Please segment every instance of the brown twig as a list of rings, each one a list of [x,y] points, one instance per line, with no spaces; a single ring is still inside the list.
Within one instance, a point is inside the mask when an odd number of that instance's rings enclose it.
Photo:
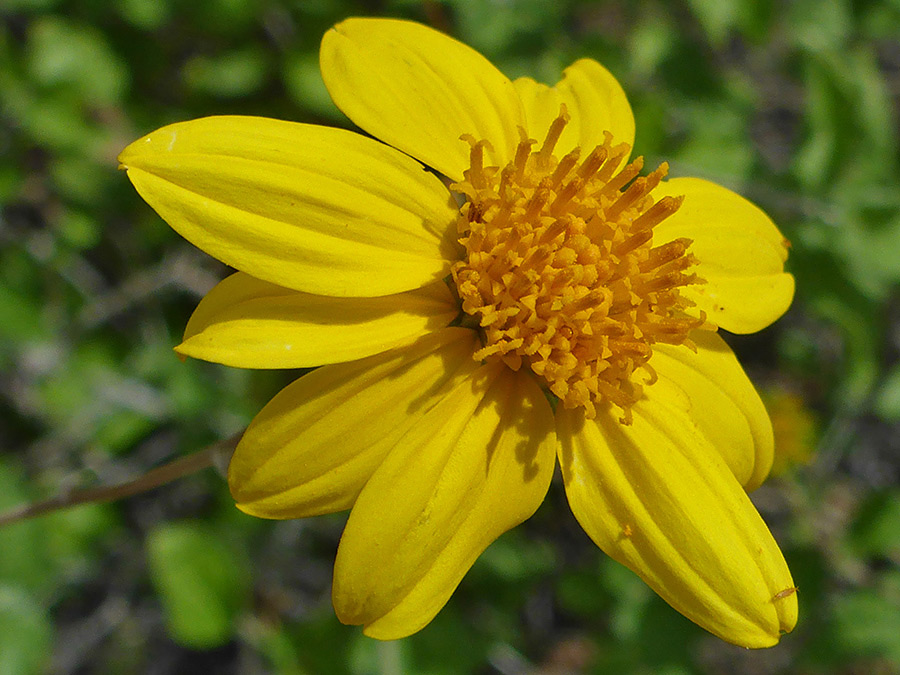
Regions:
[[[121,499],[154,489],[177,479],[197,472],[215,465],[222,459],[227,459],[233,451],[240,436],[240,435],[218,442],[206,448],[153,469],[133,480],[114,485],[67,491],[46,500],[18,506],[0,514],[0,527],[16,522],[43,515],[85,503],[104,503]]]

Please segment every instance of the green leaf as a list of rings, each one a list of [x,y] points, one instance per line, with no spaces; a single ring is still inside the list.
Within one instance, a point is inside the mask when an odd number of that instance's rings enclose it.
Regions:
[[[329,603],[327,607],[322,608],[307,615],[302,622],[297,622],[285,627],[290,633],[292,643],[297,647],[297,658],[306,673],[329,673],[329,675],[354,675],[359,672],[354,663],[359,660],[357,644],[363,649],[373,647],[373,640],[367,639],[355,630],[346,627],[339,623]],[[371,651],[363,655],[364,666],[361,672],[370,673],[376,672],[377,667],[374,656]]]
[[[865,556],[879,556],[900,558],[900,490],[893,489],[872,495],[862,506],[848,534],[848,542],[858,554]]]
[[[60,237],[69,245],[79,250],[92,248],[101,242],[102,234],[100,225],[95,218],[83,211],[71,209],[67,209],[61,215],[57,226]]]
[[[25,588],[40,595],[47,593],[58,582],[53,578],[57,571],[56,562],[48,552],[46,522],[40,519],[32,519],[13,523],[0,528],[0,581],[9,582]],[[0,463],[0,511],[33,501],[33,497],[21,472],[12,466]]]
[[[879,373],[880,363],[880,339],[877,322],[867,311],[872,307],[864,305],[853,306],[844,302],[844,297],[823,294],[814,298],[812,304],[814,311],[827,320],[833,322],[841,330],[845,351],[845,363],[839,385],[833,386],[833,392],[836,397],[835,404],[839,409],[850,412],[856,412],[862,406],[871,394]]]
[[[85,118],[78,100],[65,92],[47,92],[39,98],[23,100],[23,110],[16,113],[21,124],[35,142],[42,147],[57,151],[83,155],[87,150],[101,144],[103,137],[103,133]]]
[[[692,638],[701,633],[697,625],[675,610],[658,596],[653,596],[642,615],[639,635],[636,641],[641,653],[641,662],[652,668],[654,673],[671,672],[678,672],[677,663],[689,660],[690,649],[692,645]]]
[[[163,608],[168,629],[175,640],[186,646],[199,649],[207,649],[226,644],[233,636],[236,617],[245,604],[249,589],[249,577],[245,562],[209,528],[198,522],[185,521],[158,526],[149,535],[146,544],[150,576]]]
[[[874,405],[875,412],[887,422],[896,422],[900,421],[900,365],[895,365],[880,386]]]
[[[98,421],[91,440],[92,444],[106,449],[113,453],[121,453],[131,448],[142,438],[151,433],[158,424],[158,420],[150,419],[144,414],[133,410],[117,410],[108,412],[101,421]]]
[[[536,40],[551,32],[562,21],[564,4],[560,2],[546,2],[546,0],[508,0],[504,2],[496,2],[492,0],[445,0],[455,14],[461,38],[468,44],[489,55],[498,54],[508,50],[527,35]]]
[[[900,666],[900,600],[897,593],[898,588],[891,588],[892,592],[883,593],[873,589],[861,590],[837,598],[833,609],[834,623],[834,639],[839,650],[857,657],[862,656],[886,659]]]
[[[648,604],[655,596],[648,586],[633,572],[610,558],[603,558],[598,578],[600,582],[614,598],[614,604],[609,617],[611,631],[618,640],[632,641],[639,636]]]
[[[317,54],[309,52],[295,52],[287,55],[284,60],[282,76],[287,93],[295,103],[311,113],[329,120],[339,122],[346,119],[333,102],[326,88],[320,72]]]
[[[523,534],[515,529],[504,534],[486,549],[479,560],[480,571],[488,571],[504,582],[519,582],[549,573],[553,569],[555,560],[554,551],[544,542],[527,541]]]
[[[666,57],[675,43],[676,30],[669,15],[663,12],[648,11],[642,15],[630,35],[629,64],[633,72],[640,77],[649,77]]]
[[[794,173],[805,187],[809,188],[821,185],[830,173],[836,158],[838,129],[836,112],[839,105],[837,93],[829,78],[825,69],[818,62],[808,61],[804,71],[804,79],[806,91],[806,101],[805,118],[807,126],[807,136],[796,155],[794,161]]]
[[[69,201],[78,203],[86,207],[90,207],[98,202],[109,187],[110,179],[116,177],[110,166],[100,164],[93,160],[80,157],[60,157],[51,164],[51,172],[55,186]]]
[[[864,135],[869,141],[867,149],[876,153],[873,159],[878,166],[880,176],[886,162],[890,162],[897,166],[897,123],[892,95],[876,53],[871,47],[864,47],[842,55],[838,62],[846,64],[846,70],[842,75],[848,90],[852,92],[856,116]]]
[[[848,217],[839,229],[836,248],[841,258],[845,259],[849,272],[849,277],[861,292],[873,300],[882,301],[895,289],[900,280],[900,257],[897,253],[900,249],[900,219],[885,225],[874,225],[866,220]]]
[[[612,601],[611,594],[605,591],[599,581],[598,571],[594,568],[585,569],[567,569],[557,576],[554,588],[554,597],[562,609],[590,620],[605,616]]]
[[[188,3],[178,3],[183,14],[193,14],[198,25],[202,27],[203,31],[219,36],[239,36],[243,41],[247,41],[247,33],[259,21],[263,11],[261,0],[205,0],[204,2]]]
[[[749,176],[755,157],[752,144],[747,134],[748,119],[741,109],[711,104],[707,102],[685,107],[689,128],[685,142],[671,158],[679,163],[680,175],[698,175],[728,183],[742,182]]]
[[[0,281],[0,337],[5,341],[20,342],[36,340],[46,333],[40,307],[37,300],[25,294],[19,293]],[[0,350],[6,349],[5,344]]]
[[[152,30],[160,27],[168,19],[171,9],[168,0],[120,0],[115,5],[117,10],[125,20],[136,27],[146,30]]]
[[[23,173],[19,167],[9,166],[0,166],[0,203],[6,203],[12,201],[14,196],[20,191],[24,178]],[[4,140],[0,137],[0,143]]]
[[[129,74],[126,66],[105,40],[104,35],[91,27],[78,25],[55,16],[45,16],[36,20],[30,27],[27,52],[29,70],[35,81],[46,87],[72,86],[89,103],[111,104],[122,98],[128,87]]]
[[[742,0],[687,0],[693,13],[705,31],[710,42],[717,47],[722,45],[731,30],[739,20]]]
[[[806,187],[823,187],[834,193],[834,199],[850,209],[853,205],[852,198],[867,191],[884,179],[886,167],[897,167],[897,131],[888,87],[871,46],[864,46],[835,52],[812,53],[803,58],[806,89],[807,137],[796,158],[795,173]],[[850,199],[844,196],[842,192],[849,192]],[[894,191],[892,182],[887,191]]]
[[[49,660],[52,635],[52,627],[44,609],[29,595],[19,588],[7,585],[0,585],[0,672],[4,675],[27,675],[43,673]]]
[[[848,38],[853,22],[848,0],[831,0],[824,2],[817,0],[795,0],[786,4],[786,10],[788,37],[797,44],[813,51],[826,51],[839,50]]]
[[[267,660],[272,672],[282,675],[304,675],[306,671],[302,667],[299,660],[297,647],[283,624],[258,621],[251,624],[252,628],[245,637],[251,642],[252,646],[260,652]]]
[[[458,609],[460,603],[451,600],[450,604],[437,615],[427,629],[415,634],[403,642],[408,645],[410,667],[398,672],[416,673],[418,675],[455,675],[459,673],[477,673],[483,665],[483,655],[491,642],[497,639],[496,633],[491,634],[492,640],[478,631],[469,617]],[[460,649],[460,645],[466,645],[466,649]],[[381,673],[389,672],[382,668]]]
[[[9,12],[17,11],[34,12],[45,11],[53,9],[56,5],[60,4],[60,0],[4,0],[2,7],[4,11]]]
[[[834,403],[837,409],[851,413],[865,403],[871,394],[879,376],[882,346],[879,306],[857,288],[842,261],[836,255],[837,228],[813,221],[797,229],[791,261],[798,280],[797,288],[801,298],[814,313],[835,327],[843,348],[842,360],[837,361],[828,353],[821,353],[817,366],[819,377],[824,377],[823,381],[833,383],[831,390],[835,397]]]
[[[249,95],[259,90],[264,84],[268,69],[268,61],[264,52],[255,46],[251,46],[214,57],[203,55],[195,57],[185,65],[183,76],[188,87],[199,92],[222,98],[235,98]]]
[[[863,35],[870,40],[893,40],[900,32],[900,0],[887,0],[887,2],[873,3],[867,7],[861,20]]]

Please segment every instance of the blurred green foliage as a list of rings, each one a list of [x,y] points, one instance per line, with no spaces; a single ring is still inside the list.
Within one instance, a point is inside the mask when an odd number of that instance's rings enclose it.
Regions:
[[[246,562],[223,542],[226,538],[198,522],[163,523],[152,530],[147,539],[148,568],[156,591],[164,608],[169,631],[177,641],[190,647],[207,648],[227,642],[234,632],[237,615],[247,603],[249,570]]]
[[[900,4],[895,0],[679,0],[558,0],[196,0],[0,0],[0,506],[7,507],[81,485],[116,482],[241,430],[292,373],[245,372],[176,358],[172,350],[195,303],[227,270],[183,242],[143,204],[116,168],[116,155],[128,142],[166,123],[211,114],[236,113],[348,126],[325,92],[316,64],[319,38],[330,25],[349,15],[399,16],[424,21],[478,48],[511,77],[527,74],[552,83],[567,64],[586,55],[607,64],[631,96],[638,123],[637,149],[652,164],[668,160],[674,175],[702,175],[741,191],[770,213],[793,244],[790,265],[798,284],[797,301],[786,318],[760,336],[731,340],[754,378],[773,401],[786,392],[801,406],[778,411],[780,441],[786,456],[813,463],[789,470],[754,496],[781,543],[800,587],[801,623],[774,651],[744,652],[709,637],[670,609],[633,576],[597,552],[573,521],[558,484],[536,517],[489,548],[432,626],[400,644],[382,646],[337,623],[328,603],[331,566],[343,518],[277,523],[258,522],[235,511],[221,477],[205,474],[113,506],[89,506],[0,529],[0,674],[153,672],[414,673],[571,672],[600,673],[900,673],[900,206],[897,103],[900,96]]]

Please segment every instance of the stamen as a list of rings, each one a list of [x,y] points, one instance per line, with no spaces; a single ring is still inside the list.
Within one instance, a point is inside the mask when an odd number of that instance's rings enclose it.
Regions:
[[[597,173],[600,168],[607,159],[609,155],[609,147],[605,146],[597,146],[583,163],[578,172],[580,177],[587,179]]]
[[[570,119],[565,105],[561,103],[559,116],[551,123],[549,130],[544,143],[540,150],[537,154],[537,158],[542,162],[546,162],[551,158],[553,150]]]
[[[638,175],[643,167],[643,157],[638,157],[626,166],[616,175],[610,178],[603,187],[600,192],[607,196],[611,196],[616,193],[630,181]],[[614,169],[611,162],[604,167],[604,171],[598,172],[597,178],[601,178],[600,173],[606,173],[606,168],[610,168],[610,174]]]
[[[667,196],[664,197],[641,215],[632,223],[632,229],[638,229],[651,228],[658,224],[678,210],[683,202],[684,196],[673,197]]]
[[[451,268],[464,311],[477,319],[484,346],[473,355],[478,359],[500,359],[512,370],[527,366],[567,408],[581,407],[590,419],[604,404],[621,408],[623,424],[632,423],[631,407],[642,395],[642,387],[633,377],[643,368],[647,386],[657,379],[650,362],[655,343],[694,346],[688,335],[696,329],[716,330],[701,311],[698,317],[688,314],[694,304],[680,294],[682,287],[704,282],[688,270],[697,262],[689,252],[690,239],[678,239],[654,246],[653,229],[680,208],[684,197],[654,198],[653,192],[669,170],[666,163],[641,178],[642,158],[623,164],[631,148],[624,144],[614,145],[611,133],[578,164],[583,150],[577,147],[558,159],[554,152],[570,118],[563,105],[538,150],[523,128],[513,161],[501,168],[484,165],[486,142],[463,136],[470,146],[470,166],[453,189],[466,196],[458,221],[461,243],[466,249],[466,258]]]
[[[580,153],[580,148],[576,148],[563,157],[553,174],[551,180],[554,185],[560,184],[577,164]]]

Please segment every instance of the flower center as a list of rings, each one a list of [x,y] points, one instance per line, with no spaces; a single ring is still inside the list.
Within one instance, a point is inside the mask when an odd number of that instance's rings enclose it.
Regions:
[[[642,157],[619,169],[630,149],[627,144],[613,145],[611,134],[581,162],[579,147],[558,160],[553,150],[569,119],[564,106],[537,152],[523,130],[514,160],[503,168],[482,166],[486,141],[462,136],[471,145],[470,166],[462,180],[450,187],[466,196],[458,220],[459,240],[468,254],[451,269],[464,311],[476,319],[485,346],[474,354],[477,360],[499,358],[516,371],[525,363],[566,408],[584,407],[588,419],[596,416],[595,404],[607,400],[623,410],[622,423],[631,423],[630,407],[641,397],[641,386],[631,378],[636,369],[643,368],[656,377],[649,363],[653,343],[688,344],[690,331],[706,324],[706,319],[686,316],[684,309],[694,304],[679,294],[679,287],[703,282],[687,270],[697,261],[687,251],[692,240],[683,238],[653,247],[653,228],[678,209],[684,197],[652,198],[651,193],[668,171],[665,163],[648,175],[640,177]]]

